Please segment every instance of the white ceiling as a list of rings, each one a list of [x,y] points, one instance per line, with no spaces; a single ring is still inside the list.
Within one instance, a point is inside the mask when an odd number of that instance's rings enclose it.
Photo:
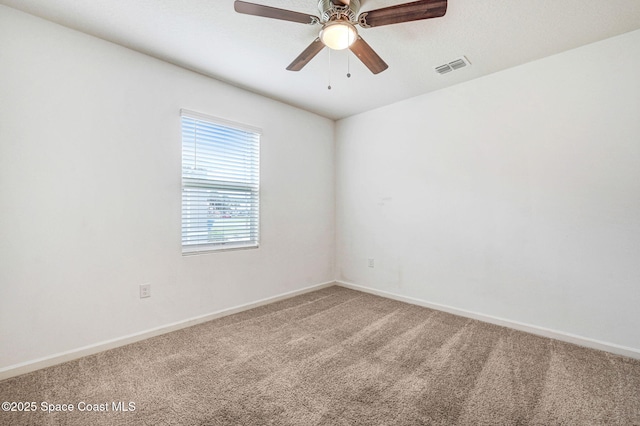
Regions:
[[[330,51],[326,48],[299,72],[285,71],[286,67],[316,36],[320,27],[234,13],[232,0],[0,0],[3,4],[133,49],[232,84],[334,119],[338,119],[475,78],[640,28],[640,0],[449,0],[447,15],[440,18],[359,30],[360,34],[389,65],[389,69],[374,76],[348,51]],[[317,0],[251,0],[256,3],[317,15]],[[432,68],[463,55],[467,57],[473,66],[440,76]],[[409,0],[362,0],[361,12],[407,2]],[[345,77],[349,66],[352,78]],[[326,89],[330,79],[332,90]]]

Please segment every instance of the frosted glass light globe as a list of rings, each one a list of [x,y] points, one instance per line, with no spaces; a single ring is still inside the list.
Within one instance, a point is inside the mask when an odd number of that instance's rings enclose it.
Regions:
[[[322,42],[328,47],[334,50],[342,50],[352,45],[355,41],[357,37],[357,31],[353,25],[348,22],[342,21],[334,21],[325,24],[319,35]]]

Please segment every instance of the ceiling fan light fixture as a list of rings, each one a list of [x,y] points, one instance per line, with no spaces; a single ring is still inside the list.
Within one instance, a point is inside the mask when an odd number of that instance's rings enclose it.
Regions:
[[[332,21],[325,24],[319,36],[323,44],[333,50],[342,50],[348,48],[356,41],[358,34],[356,28],[350,23],[346,21]]]

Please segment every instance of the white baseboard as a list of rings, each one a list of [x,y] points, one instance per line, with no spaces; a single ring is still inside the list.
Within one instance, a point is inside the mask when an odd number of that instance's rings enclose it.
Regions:
[[[568,333],[509,320],[479,313],[456,308],[449,306],[429,302],[419,299],[359,285],[343,281],[336,281],[336,284],[343,287],[376,295],[387,298],[425,307],[489,323],[514,329],[549,338],[574,344],[581,346],[604,351],[636,359],[640,359],[640,351],[636,349],[584,337]]]
[[[330,281],[245,304],[177,322],[114,339],[41,358],[5,367],[0,369],[0,380],[6,379],[83,357],[143,340],[160,335],[261,306],[334,285],[338,285],[343,287],[445,312],[550,338],[612,353],[640,360],[640,351],[635,349],[554,330],[513,321],[430,302],[415,298],[375,289],[343,281]]]
[[[0,369],[0,381],[6,379],[90,355],[107,350],[119,347],[160,335],[209,321],[218,318],[234,314],[261,306],[334,285],[337,283],[330,281],[264,299],[192,318],[110,340],[101,342],[34,360],[8,366]]]

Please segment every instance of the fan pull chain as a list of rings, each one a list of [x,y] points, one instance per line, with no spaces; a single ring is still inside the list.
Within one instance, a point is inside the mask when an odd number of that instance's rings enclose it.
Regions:
[[[328,86],[328,90],[330,90],[332,89],[331,84],[331,61],[332,51],[333,50],[329,49],[329,69]]]
[[[347,52],[347,78],[349,78],[351,77],[350,68],[350,54],[351,53]]]

